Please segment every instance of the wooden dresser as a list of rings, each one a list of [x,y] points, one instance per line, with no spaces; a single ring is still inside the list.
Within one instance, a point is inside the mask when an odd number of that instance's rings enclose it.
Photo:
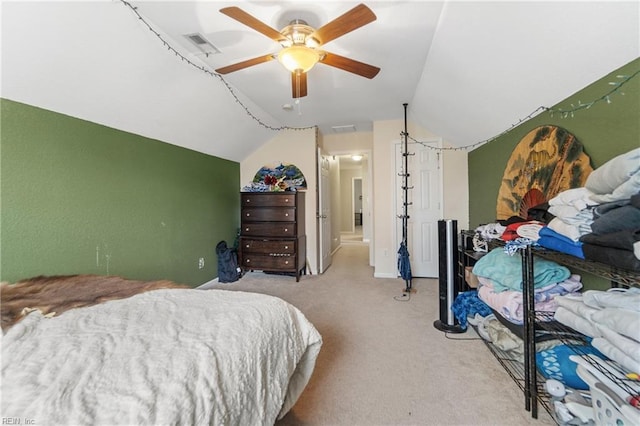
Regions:
[[[243,271],[250,270],[260,270],[266,272],[277,272],[295,275],[297,282],[300,278],[300,274],[306,271],[305,199],[305,192],[241,192],[241,227],[239,251],[239,263]]]

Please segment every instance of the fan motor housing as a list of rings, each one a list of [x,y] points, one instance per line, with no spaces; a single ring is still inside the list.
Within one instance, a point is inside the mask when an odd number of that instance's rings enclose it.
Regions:
[[[308,25],[306,21],[298,19],[292,21],[280,31],[288,40],[282,43],[283,47],[288,47],[292,45],[305,45],[312,48],[318,47],[320,43],[317,39],[309,36],[316,31],[315,29]]]

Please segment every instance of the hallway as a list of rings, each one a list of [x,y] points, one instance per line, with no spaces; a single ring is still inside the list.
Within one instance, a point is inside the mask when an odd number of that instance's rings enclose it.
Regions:
[[[354,232],[340,232],[340,240],[342,244],[363,243],[363,231],[362,226],[355,226]]]

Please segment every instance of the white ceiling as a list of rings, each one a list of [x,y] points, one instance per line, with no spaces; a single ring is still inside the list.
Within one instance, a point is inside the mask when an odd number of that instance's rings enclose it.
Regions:
[[[222,7],[235,5],[277,30],[296,17],[304,19],[316,29],[354,7],[357,2],[331,1],[199,1],[130,1],[143,20],[122,1],[19,2],[2,0],[1,96],[239,162],[275,133],[261,124],[274,127],[318,125],[322,133],[331,133],[333,126],[355,125],[356,130],[371,130],[373,121],[403,118],[403,102],[409,103],[409,118],[456,146],[470,145],[498,134],[540,106],[551,106],[640,55],[640,3],[615,1],[557,2],[367,1],[378,20],[324,45],[325,50],[382,68],[372,81],[319,63],[308,75],[308,94],[297,106],[291,97],[290,75],[276,60],[225,75],[222,80],[210,73],[216,68],[279,50],[279,44],[219,12]],[[199,33],[222,52],[207,57],[185,39],[184,34]],[[293,104],[293,110],[283,110],[283,104]]]

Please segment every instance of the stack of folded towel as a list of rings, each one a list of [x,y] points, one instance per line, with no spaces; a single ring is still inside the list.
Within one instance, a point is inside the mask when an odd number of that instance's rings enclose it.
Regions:
[[[589,290],[581,294],[574,294],[555,297],[558,307],[555,313],[556,320],[588,336],[593,338],[591,344],[605,355],[633,373],[640,373],[640,288],[632,288],[628,289],[612,288],[607,291]]]

